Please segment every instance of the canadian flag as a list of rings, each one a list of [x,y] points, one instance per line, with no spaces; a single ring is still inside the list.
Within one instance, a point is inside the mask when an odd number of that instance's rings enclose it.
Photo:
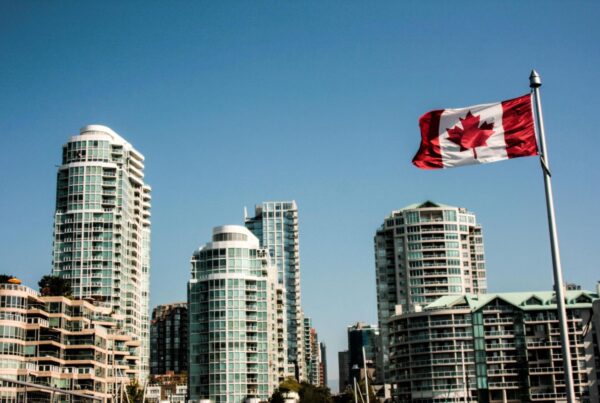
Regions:
[[[423,115],[419,120],[422,139],[419,150],[413,159],[413,165],[423,169],[440,169],[466,165],[486,163],[520,157],[537,155],[538,153],[532,109],[531,94],[496,103],[478,105],[459,109],[434,110]]]

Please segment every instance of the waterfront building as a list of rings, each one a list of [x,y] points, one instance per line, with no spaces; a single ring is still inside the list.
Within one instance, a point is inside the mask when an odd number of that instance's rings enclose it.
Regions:
[[[476,221],[476,215],[462,208],[427,201],[423,203],[414,204],[392,212],[377,231],[374,238],[375,252],[377,299],[378,318],[382,341],[382,352],[383,368],[387,367],[389,342],[387,321],[396,311],[396,305],[404,312],[409,312],[432,302],[441,296],[485,293],[487,288],[484,249],[481,225]]]
[[[412,312],[399,312],[390,319],[390,375],[395,401],[406,402],[551,402],[566,401],[563,362],[555,292],[520,292],[481,295],[445,296]],[[575,390],[579,402],[599,402],[600,360],[599,352],[600,300],[597,292],[570,290],[565,293]]]
[[[0,377],[80,393],[98,398],[105,402],[115,402],[132,379],[139,377],[139,355],[140,341],[132,339],[120,326],[125,316],[112,312],[112,308],[96,306],[86,300],[57,296],[42,296],[36,291],[24,285],[7,283],[0,286]],[[0,401],[8,403],[35,401],[50,401],[50,391],[3,382],[0,386]]]
[[[187,373],[188,369],[188,314],[187,303],[181,302],[157,306],[153,311],[150,329],[151,350],[150,357],[150,370],[151,375],[165,375],[169,373],[178,374]]]
[[[276,289],[277,275],[275,266],[271,264],[268,250],[260,246],[259,240],[245,227],[232,225],[213,228],[212,240],[194,252],[191,261],[191,278],[188,284],[189,332],[189,400],[209,399],[214,403],[234,403],[243,402],[247,399],[267,400],[278,385],[277,358],[277,293]]]
[[[277,270],[277,281],[285,289],[285,323],[285,330],[287,349],[287,375],[294,376],[300,380],[307,380],[306,362],[304,344],[305,337],[304,332],[303,313],[301,307],[300,274],[299,238],[298,221],[298,209],[295,201],[268,201],[256,206],[254,217],[245,217],[246,227],[260,240],[261,246],[267,249]]]
[[[107,126],[91,125],[84,127],[63,146],[62,161],[58,169],[53,242],[53,275],[59,276],[70,281],[74,297],[92,299],[96,305],[110,308],[115,314],[122,315],[124,330],[141,343],[140,378],[145,379],[149,371],[149,305],[150,235],[150,188],[144,181],[144,156],[129,143]]]

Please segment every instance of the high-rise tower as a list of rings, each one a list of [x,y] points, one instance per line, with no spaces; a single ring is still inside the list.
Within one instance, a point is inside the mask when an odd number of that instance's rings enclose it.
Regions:
[[[212,241],[195,251],[191,259],[192,273],[188,286],[189,328],[189,400],[209,399],[216,403],[242,403],[249,399],[267,400],[278,384],[277,361],[276,310],[277,300],[275,267],[271,265],[267,250],[261,247],[257,238],[243,226],[228,225],[213,228]]]
[[[307,380],[304,347],[304,332],[303,313],[301,308],[300,277],[299,239],[298,224],[298,209],[295,201],[283,201],[275,202],[271,201],[255,206],[255,217],[245,217],[246,226],[260,241],[262,246],[268,249],[273,262],[277,267],[277,282],[285,288],[285,312],[286,316],[285,327],[287,338],[287,348],[289,368],[288,375],[296,376],[302,380]]]
[[[423,203],[411,205],[391,213],[377,231],[374,239],[375,245],[376,278],[378,317],[382,340],[383,364],[385,369],[388,361],[389,335],[387,320],[396,313],[396,304],[401,312],[414,311],[444,295],[481,294],[487,291],[486,275],[481,226],[477,223],[475,215],[465,209],[427,201]]]
[[[151,188],[144,181],[144,156],[129,143],[107,126],[91,125],[81,129],[80,134],[72,137],[63,147],[62,163],[58,169],[53,248],[53,274],[69,280],[75,297],[92,299],[96,305],[111,307],[116,317],[122,318],[124,331],[141,343],[141,361],[138,376],[143,379],[147,376],[149,367],[149,312],[150,212]]]

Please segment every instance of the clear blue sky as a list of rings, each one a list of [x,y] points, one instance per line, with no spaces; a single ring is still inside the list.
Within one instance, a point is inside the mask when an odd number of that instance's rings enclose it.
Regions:
[[[490,292],[549,289],[552,281],[542,178],[536,157],[445,171],[418,171],[409,163],[419,144],[417,118],[427,110],[503,100],[528,92],[528,76],[533,66],[540,72],[544,83],[542,90],[565,279],[592,289],[600,278],[599,211],[598,137],[600,8],[598,2],[434,2],[268,2],[29,1],[0,2],[0,162],[1,166],[0,235],[1,271],[18,275],[30,286],[50,270],[56,166],[60,161],[62,143],[86,124],[106,124],[122,135],[146,156],[147,181],[153,187],[151,305],[184,299],[192,251],[209,239],[212,226],[243,222],[243,207],[274,199],[295,199],[300,207],[302,303],[328,349],[330,379],[337,379],[337,352],[345,347],[346,326],[358,320],[377,323],[373,249],[373,233],[392,210],[427,199],[466,207],[476,213],[484,229]]]

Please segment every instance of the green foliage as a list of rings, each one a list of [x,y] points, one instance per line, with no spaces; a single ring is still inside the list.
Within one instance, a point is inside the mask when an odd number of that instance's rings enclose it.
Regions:
[[[374,390],[372,386],[373,382],[373,381],[370,376],[369,379],[369,398],[371,402],[376,401],[376,396]],[[358,388],[360,392],[363,396],[364,398],[365,388],[365,382],[363,378],[358,384]]]
[[[290,391],[294,392],[299,393],[301,386],[295,378],[289,377],[282,381],[279,386],[279,390],[284,393]]]
[[[143,390],[139,384],[137,380],[132,380],[129,385],[126,386],[126,391],[129,401],[129,403],[142,403],[143,399]]]
[[[6,274],[0,274],[0,284],[3,284],[8,283],[8,279],[9,280],[15,277],[14,276]]]
[[[352,388],[348,386],[343,393],[333,397],[333,402],[338,403],[355,403],[354,398],[354,393]]]
[[[282,393],[281,394],[280,390],[276,390],[273,394],[269,400],[270,403],[285,403],[285,400]]]
[[[300,399],[300,403],[333,403],[333,401],[329,388],[311,385],[311,384],[305,382],[299,383],[295,379],[290,377],[285,379],[280,385],[278,389],[274,392],[269,401],[272,403],[282,403],[285,401],[284,394],[290,392],[298,393]]]
[[[300,389],[299,393],[300,397],[300,403],[332,403],[333,401],[329,388],[318,386],[316,386],[303,382]]]
[[[59,296],[72,297],[72,291],[70,282],[62,278],[56,276],[46,275],[39,280],[38,285],[42,296]]]

